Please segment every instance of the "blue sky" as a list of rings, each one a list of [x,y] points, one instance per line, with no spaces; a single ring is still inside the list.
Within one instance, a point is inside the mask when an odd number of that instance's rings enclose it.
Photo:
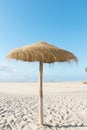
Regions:
[[[10,50],[29,44],[31,44],[40,41],[45,41],[49,43],[69,51],[73,52],[78,58],[78,64],[74,63],[74,62],[70,64],[66,63],[56,63],[52,65],[46,64],[44,64],[44,81],[82,81],[86,79],[87,79],[87,75],[85,72],[85,67],[87,67],[87,62],[86,58],[87,54],[87,0],[0,0],[0,81],[37,81],[38,79],[38,72],[39,64],[37,63],[26,63],[13,60],[9,61],[6,60],[6,56],[7,56]]]

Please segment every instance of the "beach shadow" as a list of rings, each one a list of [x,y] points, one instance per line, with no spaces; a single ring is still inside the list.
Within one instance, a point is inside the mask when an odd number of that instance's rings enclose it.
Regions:
[[[80,125],[60,125],[62,126],[57,125],[53,126],[55,125],[45,124],[44,125],[45,127],[52,128],[71,128],[69,127],[75,128],[82,127],[87,128],[87,125],[82,125],[84,124]]]

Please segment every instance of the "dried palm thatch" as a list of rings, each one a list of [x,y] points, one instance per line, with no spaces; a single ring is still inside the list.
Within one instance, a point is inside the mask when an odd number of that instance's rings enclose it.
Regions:
[[[45,63],[61,62],[63,62],[73,60],[77,62],[77,59],[75,55],[74,57],[74,54],[70,52],[59,48],[55,46],[49,44],[45,42],[39,42],[39,43],[26,46],[12,50],[9,54],[7,58],[13,58],[17,60],[19,60],[31,62],[37,61]]]
[[[87,80],[82,82],[85,84],[87,84]]]
[[[43,63],[48,63],[59,62],[63,62],[73,60],[77,62],[77,60],[76,56],[72,53],[68,51],[60,49],[61,48],[56,47],[45,42],[39,42],[39,43],[26,46],[12,50],[7,57],[8,58],[12,58],[18,60],[26,61],[31,62],[38,61],[40,62],[39,67],[39,79],[40,83],[39,81],[40,85],[40,99],[39,97],[40,101],[39,99],[40,105],[39,113],[40,117],[40,126],[44,125],[43,124],[43,91],[42,86],[43,70]]]

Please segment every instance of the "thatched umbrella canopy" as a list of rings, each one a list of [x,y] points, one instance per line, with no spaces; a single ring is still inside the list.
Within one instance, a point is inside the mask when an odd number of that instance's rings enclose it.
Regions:
[[[19,48],[13,50],[9,53],[8,58],[13,58],[17,60],[20,60],[30,62],[38,61],[44,63],[48,63],[59,62],[63,62],[72,60],[77,61],[76,55],[75,57],[74,54],[68,51],[64,50],[61,49],[55,46],[49,44],[45,42],[40,42],[36,44],[29,45]]]
[[[38,43],[26,46],[12,50],[7,57],[8,58],[12,58],[18,60],[20,60],[28,62],[33,62],[37,61],[41,64],[39,64],[39,68],[40,78],[39,76],[40,84],[40,108],[39,112],[40,116],[40,125],[43,125],[43,95],[42,84],[43,68],[43,63],[47,63],[60,62],[67,62],[65,61],[69,62],[71,60],[75,60],[73,61],[77,62],[77,57],[72,53],[68,51],[64,50],[52,45],[45,42],[40,42]]]

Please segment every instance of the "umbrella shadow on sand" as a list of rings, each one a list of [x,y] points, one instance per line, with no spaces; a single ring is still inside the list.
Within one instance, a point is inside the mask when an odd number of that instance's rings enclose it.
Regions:
[[[53,129],[56,128],[56,129],[59,128],[57,129],[62,128],[83,128],[81,127],[86,128],[87,128],[87,123],[86,125],[80,124],[82,125],[60,125],[62,126],[57,125],[53,126],[55,125],[46,124],[42,125],[46,128],[52,129],[53,127]]]

